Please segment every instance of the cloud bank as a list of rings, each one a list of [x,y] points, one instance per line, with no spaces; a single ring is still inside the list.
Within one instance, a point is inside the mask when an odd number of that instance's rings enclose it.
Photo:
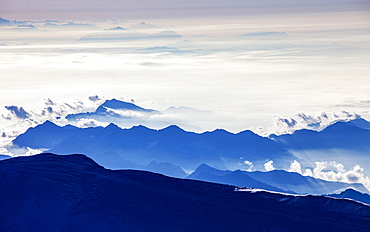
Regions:
[[[354,112],[343,111],[339,112],[335,112],[329,113],[323,112],[319,114],[309,114],[301,113],[297,114],[292,117],[285,118],[278,116],[274,116],[275,131],[279,134],[283,134],[292,133],[297,130],[306,129],[320,131],[324,129],[330,125],[336,122],[343,121],[348,121],[358,119],[362,119],[361,115]]]
[[[288,171],[292,172],[296,172],[305,176],[309,176],[320,179],[328,181],[342,182],[349,183],[362,183],[370,192],[370,181],[369,177],[364,175],[364,169],[360,165],[356,165],[351,168],[347,170],[343,164],[335,161],[319,161],[315,162],[315,168],[307,168],[303,169],[301,165],[298,161],[294,160],[291,164]]]

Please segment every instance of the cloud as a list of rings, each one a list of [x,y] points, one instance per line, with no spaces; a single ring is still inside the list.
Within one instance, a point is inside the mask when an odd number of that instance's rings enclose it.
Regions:
[[[259,32],[247,33],[240,36],[247,37],[256,37],[271,36],[269,37],[273,36],[275,37],[278,36],[285,36],[289,35],[285,32],[280,32],[271,31],[267,32]]]
[[[301,165],[298,161],[294,160],[290,165],[290,168],[287,170],[290,172],[296,172],[300,174],[302,174],[302,169]]]
[[[273,166],[273,162],[274,161],[270,160],[268,161],[264,164],[264,167],[266,171],[271,171],[275,170],[275,167]]]
[[[245,171],[252,171],[254,166],[252,162],[247,160],[244,160],[243,162],[244,164],[249,166],[249,168]]]
[[[101,100],[103,100],[97,95],[93,96],[91,96],[90,95],[89,100],[95,102]]]
[[[21,119],[25,119],[29,117],[30,116],[28,112],[25,111],[22,107],[18,107],[13,105],[14,106],[6,106],[4,107],[8,110],[14,115],[18,118]]]
[[[347,100],[347,102],[345,103],[333,105],[336,107],[341,108],[345,107],[346,108],[352,108],[365,107],[369,107],[370,105],[370,100],[368,99],[365,99],[361,100]]]
[[[69,122],[63,118],[70,113],[78,113],[95,110],[103,100],[103,98],[98,96],[93,96],[92,101],[91,99],[85,100],[73,99],[72,101],[64,102],[60,102],[54,101],[49,98],[44,100],[41,105],[31,109],[25,109],[21,107],[13,105],[9,106],[5,106],[6,111],[1,114],[1,118],[0,124],[2,127],[0,133],[1,137],[0,145],[11,139],[13,139],[20,134],[25,132],[28,128],[33,127],[46,121],[47,120],[51,121],[59,125],[64,125]],[[86,121],[76,122],[83,127],[90,125],[95,126],[106,125],[101,123],[90,121]]]
[[[185,54],[193,52],[189,50],[182,50],[174,47],[160,46],[156,46],[154,47],[146,48],[138,50],[136,51],[139,53],[149,53],[147,54],[154,53],[161,53],[178,54]]]
[[[45,100],[45,105],[48,105],[46,106],[50,105],[54,105],[54,102],[49,98]]]
[[[80,128],[97,127],[102,126],[100,127],[105,127],[110,124],[107,122],[101,122],[97,120],[91,119],[83,118],[72,122],[70,122],[70,124]]]
[[[362,183],[370,192],[370,181],[369,177],[364,175],[364,169],[359,165],[354,165],[351,169],[347,170],[343,164],[335,161],[319,161],[315,162],[315,168],[306,168],[302,174],[302,169],[301,165],[298,161],[294,160],[291,164],[288,171],[292,172],[296,172],[304,175],[305,176],[309,176],[320,179],[328,181],[340,182],[351,183]],[[265,167],[266,167],[266,162]]]
[[[297,130],[306,129],[314,130],[319,131],[336,122],[341,121],[347,121],[357,119],[361,119],[361,116],[357,113],[345,111],[337,112],[328,113],[324,112],[317,114],[312,115],[303,113],[299,113],[291,117],[287,118],[276,116],[274,118],[275,130],[277,134],[291,133]]]
[[[14,146],[10,147],[4,147],[0,148],[1,155],[2,154],[3,154],[11,156],[30,156],[42,153],[43,152],[48,149],[35,149],[28,147],[23,148],[19,148]]]

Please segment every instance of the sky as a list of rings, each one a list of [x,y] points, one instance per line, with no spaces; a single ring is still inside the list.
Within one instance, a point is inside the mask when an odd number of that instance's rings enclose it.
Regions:
[[[190,8],[188,18],[178,18],[168,13],[167,17],[175,17],[171,20],[161,17],[150,19],[144,17],[139,20],[130,18],[99,20],[78,20],[82,16],[93,12],[91,8],[100,6],[91,4],[86,8],[79,6],[73,11],[63,11],[73,6],[68,4],[54,6],[37,14],[37,20],[30,15],[33,8],[22,9],[25,4],[15,1],[7,1],[2,11],[8,6],[8,14],[24,13],[23,17],[2,17],[14,21],[13,25],[1,27],[2,35],[0,43],[0,75],[2,80],[0,106],[15,105],[30,110],[43,103],[45,98],[63,102],[86,99],[90,96],[98,95],[102,97],[135,99],[139,105],[160,110],[173,106],[185,106],[214,112],[223,116],[211,126],[196,125],[206,130],[224,128],[235,132],[247,129],[271,132],[276,124],[276,118],[290,118],[302,113],[313,115],[328,113],[353,112],[367,118],[369,114],[367,109],[370,104],[369,52],[370,46],[370,20],[369,11],[357,11],[303,12],[307,8],[292,4],[302,13],[223,16],[192,17]],[[65,13],[64,19],[49,21],[49,13],[59,9]],[[142,21],[157,27],[134,27]],[[228,7],[232,8],[244,3],[232,1]],[[30,1],[26,4],[41,5],[42,1]],[[106,30],[118,26],[130,30]],[[220,7],[226,3],[216,2],[214,7]],[[180,1],[176,9],[183,9]],[[157,36],[163,31],[168,36]],[[111,17],[108,10],[104,17]],[[281,5],[275,7],[286,9]],[[165,3],[159,1],[158,6]],[[44,8],[34,8],[39,11]],[[206,5],[210,3],[199,2]]]
[[[309,1],[305,0],[282,0],[278,1],[270,0],[253,1],[249,0],[231,0],[227,1],[217,0],[210,1],[206,0],[179,0],[175,1],[171,0],[108,0],[104,1],[98,0],[83,0],[79,1],[67,0],[60,1],[54,0],[15,0],[11,1],[1,0],[1,8],[0,13],[5,17],[25,19],[59,19],[90,20],[120,18],[133,19],[179,18],[198,17],[235,16],[276,14],[320,12],[331,12],[369,10],[369,2],[365,0],[313,0]]]
[[[0,26],[0,129],[7,134],[6,141],[29,128],[47,120],[68,123],[55,118],[66,114],[92,111],[106,99],[116,98],[134,102],[140,106],[163,112],[150,125],[154,127],[163,127],[163,122],[180,123],[186,129],[199,132],[221,128],[236,132],[248,129],[265,136],[271,133],[288,133],[321,122],[321,129],[336,120],[360,117],[370,120],[370,2],[366,0],[305,0],[260,1],[232,0],[228,1],[184,0],[143,0],[139,1],[99,0],[64,1],[50,0],[0,0],[0,18],[7,19]],[[170,107],[191,107],[186,110],[165,110]],[[98,96],[99,101],[92,101],[90,96]],[[292,127],[292,119],[298,122]],[[52,106],[54,111],[46,110]]]

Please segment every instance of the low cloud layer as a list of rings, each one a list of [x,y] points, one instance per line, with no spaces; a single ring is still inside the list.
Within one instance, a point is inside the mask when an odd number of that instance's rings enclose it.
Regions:
[[[288,118],[277,116],[274,117],[275,128],[276,133],[281,134],[291,133],[297,130],[304,129],[308,129],[313,130],[320,131],[324,129],[328,126],[336,122],[341,121],[346,121],[358,119],[362,119],[361,115],[353,112],[343,111],[330,113],[323,112],[319,114],[310,114],[300,113]]]
[[[0,112],[0,132],[1,138],[0,145],[4,145],[8,141],[13,139],[20,134],[25,132],[28,128],[36,126],[48,120],[61,125],[67,124],[68,122],[65,118],[68,114],[75,113],[80,113],[85,111],[94,110],[97,106],[103,102],[103,100],[97,96],[93,96],[86,100],[75,99],[67,102],[58,102],[54,101],[49,98],[44,100],[39,106],[31,109],[25,109],[19,106],[5,106]],[[106,125],[101,123],[90,120],[82,120],[76,125],[83,127]]]
[[[301,174],[305,176],[309,176],[320,179],[328,181],[332,181],[350,183],[362,183],[370,192],[370,181],[369,177],[364,175],[364,169],[360,165],[356,165],[349,169],[346,169],[344,165],[340,163],[333,161],[319,161],[315,162],[315,168],[302,168],[301,164],[298,161],[294,160],[291,164],[288,171],[292,172],[296,172]]]

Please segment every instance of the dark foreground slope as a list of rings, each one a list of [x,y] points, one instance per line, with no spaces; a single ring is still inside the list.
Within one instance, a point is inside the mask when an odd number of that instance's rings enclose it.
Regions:
[[[49,153],[30,157],[20,157],[0,161],[0,231],[136,231],[273,231],[368,231],[370,227],[370,207],[359,203],[348,200],[309,196],[300,197],[276,194],[265,192],[235,191],[235,187],[190,180],[177,179],[142,171],[111,171],[103,168],[90,159],[82,155],[57,156]]]

